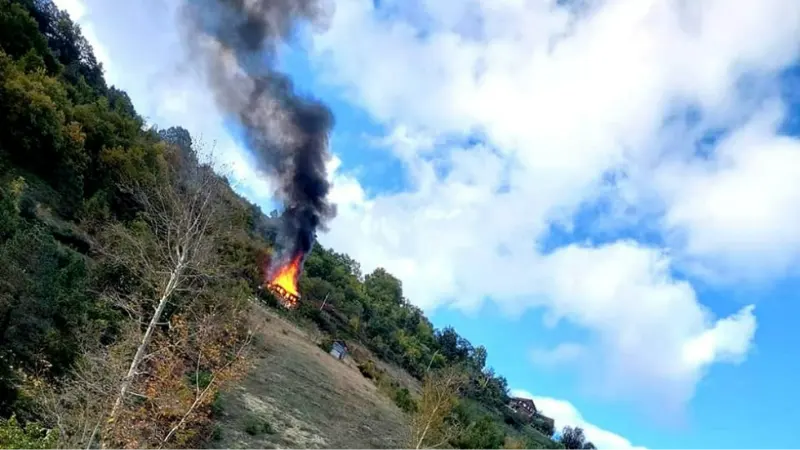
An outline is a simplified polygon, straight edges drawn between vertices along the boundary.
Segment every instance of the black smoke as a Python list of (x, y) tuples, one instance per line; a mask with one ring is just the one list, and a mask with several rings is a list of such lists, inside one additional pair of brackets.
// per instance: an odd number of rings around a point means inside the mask
[(284, 205), (278, 239), (280, 254), (276, 261), (281, 263), (301, 252), (305, 255), (312, 249), (317, 229), (324, 229), (325, 223), (335, 216), (336, 210), (327, 198), (330, 187), (326, 177), (325, 163), (329, 160), (328, 144), (333, 118), (331, 111), (321, 102), (298, 94), (288, 76), (275, 69), (275, 59), (279, 45), (288, 42), (301, 24), (320, 25), (328, 15), (320, 0), (185, 0), (180, 15), (182, 21), (185, 41), (196, 64), (203, 69), (217, 106), (229, 118), (233, 118), (243, 131), (245, 143), (252, 153), (260, 171), (277, 183), (276, 196)]

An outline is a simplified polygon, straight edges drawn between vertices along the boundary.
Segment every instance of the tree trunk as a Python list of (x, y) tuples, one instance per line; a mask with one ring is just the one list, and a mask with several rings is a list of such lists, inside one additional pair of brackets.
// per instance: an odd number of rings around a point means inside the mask
[(160, 320), (161, 315), (171, 295), (179, 281), (183, 271), (185, 260), (185, 253), (181, 251), (178, 261), (160, 298), (158, 304), (133, 358), (128, 371), (121, 384), (119, 392), (108, 418), (109, 423), (113, 422), (135, 377), (139, 365), (145, 356), (146, 352), (154, 331)]

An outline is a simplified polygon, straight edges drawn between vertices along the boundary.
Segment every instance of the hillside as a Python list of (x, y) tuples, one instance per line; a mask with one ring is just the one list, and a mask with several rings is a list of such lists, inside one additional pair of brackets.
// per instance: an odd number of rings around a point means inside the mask
[(408, 425), (406, 415), (372, 383), (363, 377), (351, 361), (338, 361), (314, 344), (314, 338), (306, 331), (273, 313), (259, 311), (259, 318), (270, 324), (265, 328), (264, 339), (257, 347), (249, 374), (244, 380), (221, 397), (219, 432), (209, 444), (216, 448), (371, 448), (402, 447), (405, 442), (405, 433)]
[[(554, 448), (552, 423), (524, 418), (508, 409), (507, 380), (486, 365), (487, 349), (474, 345), (451, 328), (437, 329), (404, 295), (400, 281), (382, 268), (363, 275), (356, 260), (315, 243), (299, 281), (303, 298), (297, 310), (285, 311), (263, 287), (265, 263), (273, 253), (281, 212), (265, 213), (232, 190), (225, 177), (216, 172), (209, 155), (182, 127), (161, 129), (139, 117), (126, 93), (105, 83), (102, 69), (79, 28), (49, 0), (0, 0), (0, 324), (0, 448), (91, 447), (395, 447), (408, 445), (421, 420), (431, 432), (416, 439), (417, 445), (462, 448)], [(334, 340), (343, 340), (352, 349), (349, 359), (338, 361), (326, 353)], [(435, 401), (447, 408), (428, 408)]]

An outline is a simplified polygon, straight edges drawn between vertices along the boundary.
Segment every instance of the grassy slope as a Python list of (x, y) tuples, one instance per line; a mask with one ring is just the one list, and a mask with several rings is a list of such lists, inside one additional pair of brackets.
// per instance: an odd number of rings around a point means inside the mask
[(404, 438), (407, 428), (407, 417), (368, 380), (362, 376), (352, 361), (337, 361), (314, 344), (314, 336), (270, 312), (258, 310), (266, 324), (255, 345), (253, 364), (246, 378), (222, 397), (223, 412), (219, 421), (221, 435), (208, 444), (215, 448), (393, 448), (404, 447)]

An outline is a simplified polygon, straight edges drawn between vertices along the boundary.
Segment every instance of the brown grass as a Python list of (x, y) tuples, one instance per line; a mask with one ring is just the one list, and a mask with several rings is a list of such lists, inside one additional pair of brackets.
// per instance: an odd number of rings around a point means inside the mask
[[(235, 389), (223, 395), (223, 413), (220, 421), (221, 437), (208, 444), (215, 448), (396, 448), (403, 445), (408, 428), (408, 418), (387, 398), (379, 392), (374, 384), (362, 376), (352, 360), (339, 361), (317, 347), (315, 333), (302, 330), (271, 312), (259, 309), (255, 321), (263, 321), (262, 338), (253, 351), (254, 359), (248, 375)], [(268, 423), (273, 432), (260, 432), (252, 434), (245, 431), (253, 421)]]

